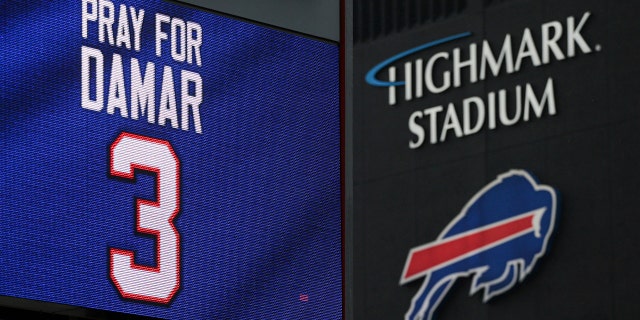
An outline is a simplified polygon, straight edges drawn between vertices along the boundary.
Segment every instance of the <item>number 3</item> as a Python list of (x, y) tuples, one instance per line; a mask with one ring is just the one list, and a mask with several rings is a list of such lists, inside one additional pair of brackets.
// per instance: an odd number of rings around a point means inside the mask
[(156, 236), (156, 266), (135, 265), (133, 251), (113, 248), (109, 248), (110, 264), (110, 277), (122, 297), (130, 299), (166, 304), (170, 302), (177, 292), (180, 286), (180, 236), (173, 222), (179, 211), (180, 204), (179, 183), (180, 163), (170, 143), (166, 141), (123, 132), (112, 144), (110, 150), (110, 175), (134, 180), (134, 170), (137, 169), (157, 173), (157, 202), (136, 198), (136, 232)]

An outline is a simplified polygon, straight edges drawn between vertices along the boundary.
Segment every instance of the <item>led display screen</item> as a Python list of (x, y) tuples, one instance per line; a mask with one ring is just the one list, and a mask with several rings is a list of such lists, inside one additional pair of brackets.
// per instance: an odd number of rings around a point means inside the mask
[(342, 316), (339, 67), (338, 46), (173, 3), (159, 1), (59, 0), (53, 1), (0, 1), (0, 139), (2, 143), (0, 189), (0, 295), (148, 316), (175, 319), (336, 319)]

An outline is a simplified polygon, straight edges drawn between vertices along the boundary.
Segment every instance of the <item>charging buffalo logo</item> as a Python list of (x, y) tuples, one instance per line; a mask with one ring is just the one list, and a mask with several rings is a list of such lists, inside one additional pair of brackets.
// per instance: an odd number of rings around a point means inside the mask
[(456, 280), (461, 277), (473, 276), (470, 296), (483, 289), (483, 302), (511, 289), (518, 281), (522, 282), (533, 269), (538, 259), (545, 254), (548, 242), (554, 228), (557, 206), (557, 198), (555, 190), (548, 186), (539, 184), (528, 172), (521, 170), (512, 170), (501, 175), (477, 193), (465, 206), (460, 213), (442, 232), (436, 240), (410, 250), (400, 281), (401, 285), (423, 277), (425, 282), (412, 300), (411, 306), (405, 316), (406, 320), (431, 320), (438, 306)]

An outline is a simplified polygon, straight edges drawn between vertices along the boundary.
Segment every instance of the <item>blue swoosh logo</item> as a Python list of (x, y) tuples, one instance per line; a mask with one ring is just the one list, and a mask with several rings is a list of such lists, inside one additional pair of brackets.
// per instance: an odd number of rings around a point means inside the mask
[(371, 69), (366, 75), (365, 79), (367, 83), (373, 86), (385, 87), (405, 85), (404, 81), (391, 82), (378, 80), (376, 76), (379, 71), (398, 60), (415, 53), (433, 47), (465, 37), (471, 36), (472, 32), (465, 32), (456, 34), (443, 38), (426, 43), (395, 55), (383, 61)]

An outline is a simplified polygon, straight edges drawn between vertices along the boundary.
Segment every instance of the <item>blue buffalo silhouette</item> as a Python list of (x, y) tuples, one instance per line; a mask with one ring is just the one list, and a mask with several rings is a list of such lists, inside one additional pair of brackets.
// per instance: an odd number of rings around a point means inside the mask
[[(401, 285), (424, 277), (424, 281), (420, 289), (412, 300), (411, 306), (405, 315), (406, 320), (432, 320), (434, 312), (457, 278), (473, 276), (470, 296), (482, 290), (484, 302), (511, 289), (518, 281), (522, 281), (530, 274), (539, 258), (544, 255), (555, 224), (557, 205), (556, 191), (548, 186), (538, 184), (530, 174), (523, 170), (512, 170), (501, 175), (473, 196), (454, 220), (443, 230), (438, 239), (428, 244), (411, 249), (400, 281)], [(527, 222), (532, 227), (479, 248), (472, 248), (453, 258), (445, 258), (445, 262), (433, 265), (421, 272), (411, 273), (412, 257), (416, 259), (416, 253), (435, 247), (441, 247), (440, 253), (451, 254), (443, 245), (458, 240), (463, 248), (468, 245), (469, 235), (488, 229), (498, 231), (497, 225), (503, 225), (518, 219)], [(479, 235), (476, 239), (486, 239)]]

